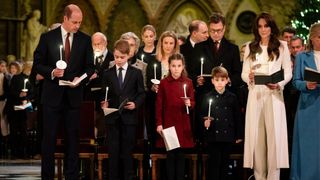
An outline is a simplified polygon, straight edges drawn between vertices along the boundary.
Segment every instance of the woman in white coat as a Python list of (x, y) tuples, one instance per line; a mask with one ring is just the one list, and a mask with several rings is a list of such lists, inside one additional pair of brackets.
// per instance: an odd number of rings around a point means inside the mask
[[(283, 97), (283, 90), (284, 86), (292, 77), (291, 63), (289, 50), (286, 42), (278, 40), (279, 30), (272, 16), (266, 13), (262, 13), (257, 18), (253, 30), (255, 36), (254, 40), (246, 45), (244, 57), (243, 70), (241, 75), (243, 80), (248, 84), (249, 91), (246, 114), (244, 160), (244, 167), (254, 169), (254, 175), (256, 180), (276, 180), (280, 179), (280, 168), (289, 168), (288, 155), (287, 130), (285, 109)], [(255, 74), (261, 74), (270, 75), (282, 69), (284, 70), (284, 80), (277, 83), (270, 83), (262, 85), (255, 84), (254, 78)]]

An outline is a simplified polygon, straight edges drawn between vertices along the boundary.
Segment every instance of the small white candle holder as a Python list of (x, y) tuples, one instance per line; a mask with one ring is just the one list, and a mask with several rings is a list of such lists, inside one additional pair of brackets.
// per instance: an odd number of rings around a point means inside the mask
[(63, 60), (59, 60), (56, 62), (56, 66), (58, 69), (62, 69), (62, 70), (66, 69), (67, 65), (67, 63)]

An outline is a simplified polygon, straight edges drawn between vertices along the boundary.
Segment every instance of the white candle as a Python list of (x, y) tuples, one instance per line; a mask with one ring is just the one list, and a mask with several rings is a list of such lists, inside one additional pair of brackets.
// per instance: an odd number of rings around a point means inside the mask
[(156, 70), (157, 64), (154, 64), (154, 79), (158, 79), (156, 77)]
[(208, 113), (208, 117), (212, 116), (211, 115), (211, 109), (212, 99), (210, 99), (209, 102)]
[(62, 51), (63, 47), (64, 46), (60, 45), (60, 60), (62, 60)]
[(28, 81), (28, 79), (25, 79), (24, 81), (24, 85), (23, 89), (26, 89), (26, 84)]
[(141, 56), (141, 60), (143, 63), (144, 55), (145, 54), (142, 54)]
[[(184, 84), (183, 87), (184, 93), (184, 97), (187, 98), (186, 90), (186, 86), (188, 85)], [(189, 109), (187, 105), (186, 104), (186, 109), (188, 115), (189, 113)]]
[(105, 101), (108, 101), (107, 96), (108, 98), (108, 93), (109, 87), (107, 85), (106, 90), (105, 97)]
[(201, 70), (200, 74), (202, 77), (203, 73), (203, 68), (204, 60), (205, 59), (201, 58), (201, 68), (200, 72)]

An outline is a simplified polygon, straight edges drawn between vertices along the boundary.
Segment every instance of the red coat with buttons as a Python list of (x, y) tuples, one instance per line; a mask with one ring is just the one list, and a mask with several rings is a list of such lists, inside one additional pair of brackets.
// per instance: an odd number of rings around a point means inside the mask
[[(192, 82), (189, 78), (182, 77), (175, 79), (171, 76), (169, 76), (163, 79), (162, 79), (160, 83), (156, 101), (156, 126), (162, 125), (164, 129), (173, 126), (175, 127), (181, 148), (190, 148), (194, 146), (193, 134), (192, 133), (190, 118), (190, 114), (187, 114), (186, 106), (182, 97), (184, 97), (184, 92), (183, 85), (186, 84), (186, 91), (187, 97), (190, 97), (191, 107), (189, 107), (189, 111), (194, 108), (195, 104), (194, 97), (194, 90)], [(165, 147), (163, 140), (159, 134), (156, 143), (156, 147)]]

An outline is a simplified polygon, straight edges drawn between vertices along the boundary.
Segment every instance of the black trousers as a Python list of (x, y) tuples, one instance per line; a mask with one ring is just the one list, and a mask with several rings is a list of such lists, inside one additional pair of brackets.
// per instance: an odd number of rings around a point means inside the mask
[(28, 142), (27, 135), (27, 117), (26, 112), (25, 110), (21, 110), (19, 111), (13, 111), (7, 116), (9, 120), (10, 126), (10, 142), (12, 154), (15, 157), (22, 158), (26, 158), (27, 154), (26, 155), (27, 145), (27, 140)]
[(225, 180), (227, 179), (229, 156), (231, 152), (232, 144), (233, 143), (227, 142), (218, 142), (214, 143), (209, 143), (208, 146), (208, 162), (207, 175), (207, 179), (214, 180)]
[(181, 149), (173, 149), (175, 150), (168, 151), (167, 154), (166, 164), (167, 178), (169, 180), (182, 180), (184, 179), (185, 163), (185, 156)]
[(109, 157), (109, 180), (117, 180), (122, 179), (120, 173), (122, 174), (125, 180), (132, 180), (135, 178), (134, 174), (133, 162), (133, 158), (132, 156), (134, 147), (136, 143), (136, 125), (125, 125), (118, 123), (113, 125), (108, 124), (106, 129), (107, 133), (107, 142)]
[(65, 153), (65, 157), (64, 172), (66, 180), (79, 180), (79, 146), (80, 112), (80, 107), (75, 108), (71, 107), (67, 103), (61, 106), (55, 107), (43, 106), (43, 127), (42, 152), (42, 156), (41, 173), (42, 179), (49, 180), (54, 180), (54, 172), (55, 168), (54, 157), (56, 143), (56, 139), (57, 131), (61, 128), (60, 119), (64, 127), (64, 137), (66, 150)]

